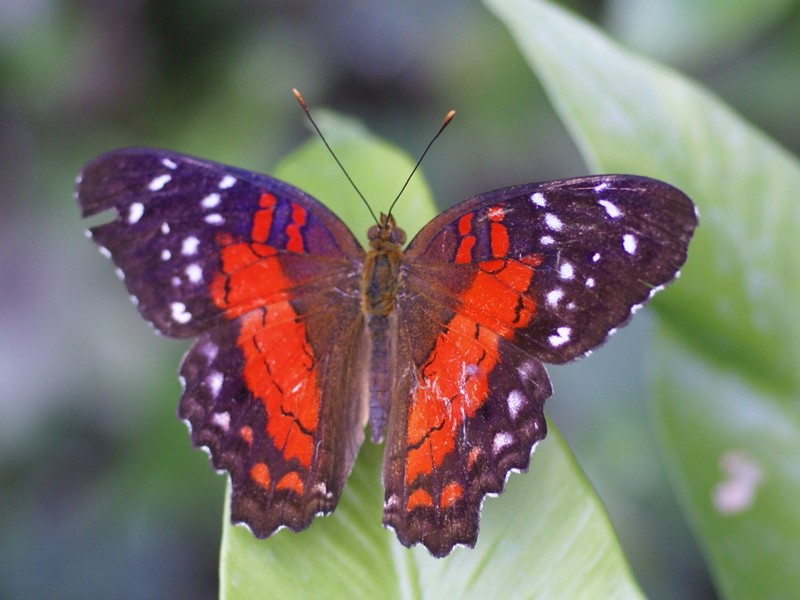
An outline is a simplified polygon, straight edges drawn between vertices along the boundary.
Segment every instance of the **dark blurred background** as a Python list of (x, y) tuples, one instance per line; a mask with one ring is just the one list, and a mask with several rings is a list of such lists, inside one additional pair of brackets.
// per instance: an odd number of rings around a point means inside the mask
[[(417, 155), (450, 107), (460, 113), (422, 167), (441, 208), (479, 192), (516, 183), (585, 174), (585, 166), (505, 30), (480, 3), (446, 0), (309, 2), (305, 1), (0, 0), (0, 598), (215, 598), (223, 481), (209, 470), (206, 455), (191, 449), (185, 427), (174, 417), (180, 390), (175, 371), (187, 343), (157, 338), (136, 313), (111, 267), (85, 238), (72, 190), (75, 176), (85, 162), (105, 150), (128, 145), (161, 146), (264, 172), (307, 137), (306, 122), (289, 89), (299, 87), (312, 107), (323, 105), (357, 117), (378, 134)], [(556, 392), (548, 411), (603, 498), (639, 581), (652, 598), (713, 596), (706, 569), (670, 492), (645, 401), (646, 370), (641, 351), (652, 324), (646, 313), (588, 361), (552, 371)], [(797, 111), (800, 94), (800, 13), (797, 2), (769, 1), (750, 18), (739, 9), (749, 3), (608, 1), (565, 3), (623, 41), (697, 78), (797, 154), (800, 147)]]

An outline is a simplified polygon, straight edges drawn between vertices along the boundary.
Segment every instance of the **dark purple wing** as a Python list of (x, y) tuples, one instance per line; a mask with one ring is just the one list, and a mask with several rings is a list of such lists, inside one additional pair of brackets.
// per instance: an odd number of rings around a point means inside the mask
[(552, 390), (542, 362), (562, 363), (583, 355), (601, 343), (655, 293), (678, 275), (697, 221), (694, 205), (682, 192), (663, 182), (636, 176), (605, 175), (511, 187), (483, 194), (457, 205), (430, 222), (410, 244), (406, 252), (402, 283), (398, 293), (399, 353), (416, 368), (402, 375), (395, 387), (409, 398), (404, 410), (395, 410), (389, 421), (384, 469), (385, 497), (384, 520), (406, 545), (421, 542), (437, 556), (446, 555), (455, 544), (473, 545), (477, 537), (480, 505), (485, 494), (501, 492), (509, 470), (527, 468), (532, 446), (545, 436), (544, 402)]
[[(90, 162), (79, 175), (76, 192), (85, 218), (113, 210), (115, 219), (90, 229), (91, 237), (114, 262), (140, 313), (162, 333), (172, 337), (194, 336), (220, 323), (221, 314), (210, 298), (207, 286), (220, 267), (220, 234), (226, 234), (238, 239), (251, 239), (255, 219), (263, 207), (258, 204), (263, 194), (272, 194), (279, 201), (272, 213), (275, 226), (269, 233), (268, 244), (282, 250), (289, 241), (293, 205), (301, 206), (307, 214), (302, 233), (305, 244), (303, 255), (319, 259), (326, 272), (350, 271), (363, 255), (363, 250), (344, 224), (317, 200), (285, 182), (263, 175), (168, 151), (144, 148), (131, 148), (106, 153)], [(313, 268), (313, 261), (305, 261)]]
[[(519, 261), (532, 256), (538, 264), (526, 296), (535, 303), (535, 314), (528, 326), (514, 330), (513, 343), (544, 362), (563, 363), (580, 356), (601, 344), (614, 330), (625, 323), (638, 308), (677, 276), (687, 256), (688, 245), (697, 223), (696, 207), (679, 189), (658, 180), (629, 175), (602, 175), (510, 187), (483, 194), (457, 205), (437, 217), (418, 234), (407, 249), (408, 276), (414, 289), (432, 285), (457, 309), (464, 311), (459, 299), (472, 278), (457, 275), (490, 260)], [(469, 228), (461, 220), (469, 214)], [(453, 274), (442, 279), (442, 270)]]
[(149, 149), (126, 149), (103, 155), (88, 164), (78, 179), (77, 196), (85, 217), (111, 210), (113, 219), (90, 230), (91, 236), (114, 261), (141, 314), (163, 334), (176, 337), (201, 336), (187, 354), (180, 369), (184, 387), (179, 413), (190, 425), (193, 444), (209, 448), (214, 467), (229, 471), (233, 488), (232, 519), (246, 523), (258, 537), (266, 537), (284, 525), (296, 530), (306, 528), (316, 514), (333, 511), (362, 440), (367, 411), (358, 400), (360, 374), (355, 369), (361, 326), (359, 283), (365, 253), (344, 224), (319, 202), (297, 189), (276, 179), (171, 152)]

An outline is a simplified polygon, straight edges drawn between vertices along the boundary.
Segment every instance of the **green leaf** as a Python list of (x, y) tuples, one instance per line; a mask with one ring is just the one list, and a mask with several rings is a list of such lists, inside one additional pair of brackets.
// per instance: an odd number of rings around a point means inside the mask
[(741, 47), (778, 23), (795, 4), (790, 0), (707, 0), (703, 2), (692, 0), (611, 0), (606, 6), (608, 26), (633, 48), (663, 60), (695, 65), (704, 64), (729, 56), (731, 52), (741, 51)]
[[(679, 362), (660, 345), (656, 368), (660, 380), (655, 399), (664, 450), (672, 466), (676, 487), (722, 589), (731, 597), (791, 596), (800, 584), (796, 544), (800, 513), (785, 501), (796, 496), (798, 473), (792, 462), (776, 458), (796, 455), (796, 442), (800, 437), (798, 402), (800, 398), (800, 321), (797, 317), (800, 284), (800, 204), (796, 199), (800, 184), (800, 167), (796, 159), (732, 112), (715, 97), (674, 72), (624, 50), (585, 23), (546, 2), (523, 0), (486, 0), (513, 33), (523, 53), (538, 76), (593, 171), (642, 173), (669, 181), (686, 191), (699, 205), (701, 220), (681, 281), (657, 299), (655, 306), (682, 348)], [(732, 518), (724, 518), (712, 500), (713, 488), (722, 476), (717, 462), (730, 453), (751, 458), (763, 473), (765, 492), (758, 494), (749, 508)], [(753, 587), (741, 587), (743, 581), (753, 582)]]
[(775, 395), (758, 388), (727, 370), (709, 363), (670, 336), (661, 337), (655, 348), (658, 364), (656, 371), (657, 414), (670, 469), (683, 503), (688, 507), (693, 526), (701, 533), (700, 540), (716, 571), (721, 591), (729, 598), (783, 598), (795, 596), (800, 578), (800, 519), (797, 500), (800, 496), (800, 471), (797, 461), (800, 456), (800, 421), (796, 408), (797, 396)]
[[(256, 540), (245, 528), (230, 526), (228, 509), (230, 489), (226, 501), (221, 558), (221, 596), (229, 600), (244, 598), (387, 598), (498, 597), (641, 598), (641, 594), (631, 576), (603, 508), (553, 426), (532, 459), (531, 473), (510, 476), (505, 493), (484, 503), (480, 538), (475, 549), (456, 549), (447, 559), (433, 559), (423, 548), (405, 549), (381, 524), (383, 493), (380, 476), (382, 447), (365, 442), (337, 509), (331, 516), (316, 519), (309, 529), (301, 533), (282, 531), (267, 540)], [(388, 206), (413, 165), (405, 155), (370, 136), (360, 126), (331, 115), (319, 119), (321, 127), (343, 163), (368, 198), (376, 199)], [(318, 140), (309, 141), (281, 164), (274, 174), (301, 187), (324, 200), (358, 232), (371, 225), (367, 212)], [(434, 208), (422, 177), (418, 174), (398, 206), (397, 219), (412, 233), (435, 214)]]
[[(374, 137), (358, 122), (321, 109), (314, 112), (314, 117), (337, 156), (376, 213), (387, 210), (415, 165), (407, 155), (388, 144)], [(374, 223), (366, 207), (320, 140), (315, 136), (277, 166), (274, 176), (296, 185), (320, 200), (333, 210), (367, 246), (366, 232)], [(396, 207), (394, 213), (411, 239), (419, 229), (436, 215), (436, 207), (421, 173), (417, 173), (408, 185)]]

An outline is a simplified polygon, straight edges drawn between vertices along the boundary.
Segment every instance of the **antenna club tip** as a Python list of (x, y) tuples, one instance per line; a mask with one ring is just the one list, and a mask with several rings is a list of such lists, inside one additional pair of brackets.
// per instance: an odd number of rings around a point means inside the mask
[(445, 128), (455, 116), (456, 112), (455, 110), (450, 110), (445, 116), (441, 126), (440, 130)]
[(305, 101), (302, 95), (298, 89), (296, 88), (292, 88), (292, 92), (295, 97), (300, 104), (305, 107), (306, 105)]

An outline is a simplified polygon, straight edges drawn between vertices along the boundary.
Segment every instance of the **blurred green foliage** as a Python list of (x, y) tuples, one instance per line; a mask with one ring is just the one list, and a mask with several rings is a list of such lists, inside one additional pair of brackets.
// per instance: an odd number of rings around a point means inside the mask
[[(81, 235), (84, 225), (71, 198), (73, 177), (87, 160), (104, 150), (131, 145), (161, 146), (264, 172), (307, 137), (304, 119), (288, 90), (297, 86), (311, 103), (356, 116), (378, 134), (416, 155), (450, 107), (460, 112), (422, 167), (441, 208), (481, 191), (515, 183), (583, 174), (588, 170), (506, 29), (478, 3), (442, 2), (192, 2), (5, 0), (0, 6), (0, 347), (0, 594), (10, 598), (215, 598), (224, 481), (211, 474), (204, 454), (191, 450), (183, 425), (174, 417), (179, 389), (174, 372), (186, 343), (157, 339), (134, 311), (109, 265)], [(606, 505), (636, 577), (649, 598), (704, 598), (714, 595), (709, 572), (669, 484), (645, 397), (641, 349), (653, 328), (643, 315), (588, 361), (553, 371), (556, 394), (547, 409)], [(800, 56), (798, 4), (786, 1), (709, 3), (608, 0), (604, 2), (569, 2), (570, 6), (636, 50), (655, 54), (718, 92), (731, 105), (794, 153), (800, 152), (800, 129), (796, 125)], [(668, 426), (668, 402), (658, 404), (658, 431)], [(671, 456), (670, 469), (680, 488), (681, 457)], [(695, 531), (703, 531), (702, 516), (689, 512)], [(369, 198), (378, 210), (391, 198)], [(746, 362), (748, 350), (739, 348), (737, 361)], [(757, 435), (770, 437), (771, 429), (762, 426)], [(716, 553), (702, 545), (720, 569)], [(758, 187), (748, 190), (758, 203)]]

